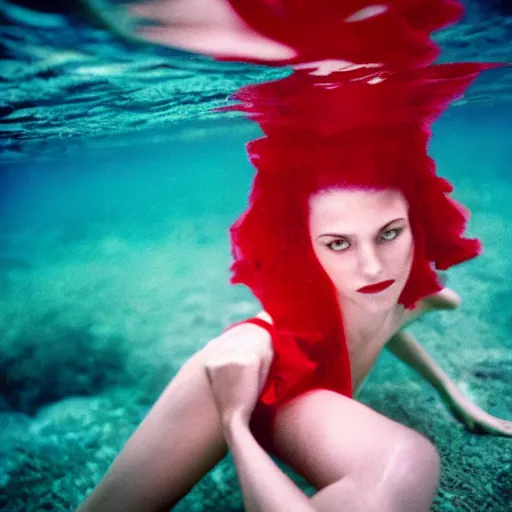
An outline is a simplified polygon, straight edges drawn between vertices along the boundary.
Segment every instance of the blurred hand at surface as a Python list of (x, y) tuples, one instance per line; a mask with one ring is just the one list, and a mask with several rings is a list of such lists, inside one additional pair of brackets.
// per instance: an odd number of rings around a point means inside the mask
[(409, 68), (431, 64), (438, 57), (439, 49), (429, 38), (432, 32), (458, 20), (463, 12), (461, 5), (454, 0), (382, 0), (372, 4), (365, 0), (167, 0), (137, 1), (117, 6), (110, 0), (83, 0), (101, 18), (117, 31), (129, 37), (211, 56), (223, 60), (235, 60), (273, 64), (301, 64), (326, 60), (338, 60), (359, 63), (374, 63), (395, 67)]
[(267, 61), (283, 61), (296, 57), (296, 52), (291, 48), (265, 36), (256, 31), (238, 15), (227, 0), (157, 0), (149, 2), (143, 1), (116, 6), (107, 0), (84, 0), (103, 21), (125, 36), (179, 49), (214, 57), (228, 56), (232, 59), (242, 61), (256, 59)]

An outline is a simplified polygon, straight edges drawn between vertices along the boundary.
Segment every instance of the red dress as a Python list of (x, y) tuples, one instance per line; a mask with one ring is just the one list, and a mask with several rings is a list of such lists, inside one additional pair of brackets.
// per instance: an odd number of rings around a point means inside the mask
[(266, 329), (271, 336), (274, 356), (267, 380), (252, 416), (250, 425), (252, 433), (259, 443), (269, 451), (273, 451), (273, 423), (278, 409), (293, 398), (313, 389), (328, 389), (352, 398), (352, 384), (349, 357), (345, 342), (315, 333), (303, 333), (279, 331), (271, 324), (259, 318), (254, 317), (235, 324), (231, 327), (245, 323), (251, 323)]

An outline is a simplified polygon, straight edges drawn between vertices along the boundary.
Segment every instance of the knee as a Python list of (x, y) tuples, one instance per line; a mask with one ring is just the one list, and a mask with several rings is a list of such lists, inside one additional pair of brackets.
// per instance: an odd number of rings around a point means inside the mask
[(411, 439), (406, 442), (400, 453), (399, 459), (404, 468), (412, 473), (419, 479), (430, 479), (437, 483), (439, 476), (441, 462), (439, 454), (433, 443), (425, 437), (415, 432)]
[(420, 511), (429, 510), (438, 486), (440, 469), (440, 457), (434, 445), (427, 438), (415, 432), (409, 435), (405, 435), (402, 439), (398, 439), (390, 451), (380, 474), (380, 480), (382, 493), (380, 497), (389, 503), (389, 510)]

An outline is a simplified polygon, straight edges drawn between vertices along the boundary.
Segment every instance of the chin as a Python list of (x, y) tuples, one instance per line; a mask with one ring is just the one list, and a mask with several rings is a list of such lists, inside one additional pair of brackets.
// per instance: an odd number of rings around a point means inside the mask
[(372, 294), (359, 294), (358, 302), (361, 306), (361, 307), (369, 312), (375, 313), (387, 311), (397, 306), (402, 288), (400, 288), (398, 292), (394, 290), (385, 291), (380, 293)]
[(373, 301), (371, 300), (366, 300), (362, 306), (363, 309), (370, 313), (377, 313), (389, 311), (397, 305), (397, 300), (378, 300)]

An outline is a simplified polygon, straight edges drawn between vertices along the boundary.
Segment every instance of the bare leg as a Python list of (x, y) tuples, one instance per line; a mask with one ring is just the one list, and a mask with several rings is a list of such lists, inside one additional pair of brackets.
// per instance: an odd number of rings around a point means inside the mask
[(439, 456), (431, 443), (418, 433), (379, 414), (362, 404), (341, 395), (325, 390), (317, 390), (294, 399), (278, 413), (275, 425), (275, 439), (277, 455), (294, 468), (320, 490), (310, 501), (315, 509), (320, 511), (411, 512), (428, 512), (437, 488), (439, 473)]
[[(363, 405), (333, 392), (318, 390), (299, 397), (288, 404), (278, 413), (275, 426), (275, 438), (279, 456), (294, 467), (321, 490), (310, 501), (317, 511), (363, 511), (427, 512), (436, 488), (439, 469), (439, 458), (433, 446), (419, 434), (382, 416)], [(166, 511), (181, 499), (199, 479), (223, 457), (226, 451), (220, 419), (203, 366), (222, 340), (218, 338), (187, 362), (167, 388), (123, 449), (104, 478), (78, 511), (82, 512), (125, 511)]]
[(190, 359), (168, 386), (122, 450), (101, 482), (84, 503), (79, 507), (77, 512), (111, 512), (116, 511), (131, 512), (142, 511), (146, 512), (167, 511), (185, 495), (205, 473), (211, 469), (227, 452), (219, 418), (204, 369), (204, 361), (217, 342), (218, 338)]

